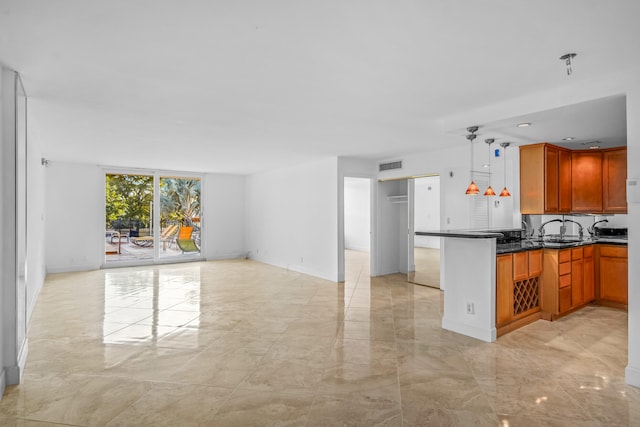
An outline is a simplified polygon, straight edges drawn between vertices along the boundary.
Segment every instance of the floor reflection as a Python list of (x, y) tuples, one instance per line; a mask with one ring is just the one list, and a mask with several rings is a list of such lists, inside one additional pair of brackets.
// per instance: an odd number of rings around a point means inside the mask
[(114, 344), (139, 344), (154, 343), (173, 334), (182, 335), (183, 345), (189, 345), (185, 340), (187, 336), (191, 336), (193, 340), (197, 340), (200, 314), (200, 293), (201, 289), (200, 268), (199, 264), (184, 264), (177, 267), (167, 268), (150, 268), (144, 271), (138, 271), (134, 269), (114, 269), (105, 272), (104, 329), (103, 342)]
[(346, 281), (339, 284), (247, 260), (207, 262), (49, 275), (34, 311), (29, 330), (29, 353), (22, 385), (9, 387), (0, 403), (0, 425), (35, 425), (41, 423), (72, 425), (304, 425), (401, 426), (436, 425), (464, 426), (471, 425), (640, 425), (640, 390), (624, 385), (627, 348), (627, 313), (593, 305), (555, 322), (538, 321), (499, 338), (495, 343), (482, 342), (441, 329), (443, 292), (409, 283), (401, 274), (370, 278), (368, 254), (347, 250)]

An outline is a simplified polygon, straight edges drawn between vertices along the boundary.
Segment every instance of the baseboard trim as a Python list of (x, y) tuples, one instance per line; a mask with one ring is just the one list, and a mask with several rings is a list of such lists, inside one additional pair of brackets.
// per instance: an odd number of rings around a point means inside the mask
[(625, 370), (625, 380), (627, 384), (636, 387), (640, 388), (640, 369), (635, 367), (629, 366), (627, 366)]
[(483, 329), (459, 322), (448, 320), (450, 319), (443, 318), (442, 323), (442, 328), (450, 331), (454, 332), (480, 340), (487, 342), (494, 342), (497, 338), (497, 331), (495, 327), (486, 329)]
[(0, 400), (2, 399), (4, 392), (6, 388), (6, 373), (4, 368), (0, 374)]

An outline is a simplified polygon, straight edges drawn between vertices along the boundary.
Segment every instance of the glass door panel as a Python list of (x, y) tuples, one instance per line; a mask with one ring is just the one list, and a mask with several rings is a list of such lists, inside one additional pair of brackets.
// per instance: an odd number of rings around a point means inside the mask
[(160, 258), (177, 257), (200, 257), (201, 235), (201, 179), (189, 177), (166, 177), (159, 178), (160, 206), (160, 226), (158, 244)]
[(105, 174), (105, 259), (107, 263), (114, 262), (144, 260), (154, 260), (154, 253), (153, 207), (154, 191), (154, 175), (114, 174)]

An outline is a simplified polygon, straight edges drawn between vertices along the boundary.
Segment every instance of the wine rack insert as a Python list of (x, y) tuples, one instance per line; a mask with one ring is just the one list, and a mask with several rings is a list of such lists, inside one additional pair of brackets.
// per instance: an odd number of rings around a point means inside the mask
[(539, 277), (534, 277), (523, 280), (514, 282), (513, 306), (513, 310), (514, 317), (530, 311), (540, 307), (540, 282)]

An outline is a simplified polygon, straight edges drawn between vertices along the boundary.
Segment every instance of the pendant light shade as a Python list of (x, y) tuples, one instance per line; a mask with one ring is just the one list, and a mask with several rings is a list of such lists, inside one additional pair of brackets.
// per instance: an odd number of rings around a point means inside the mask
[(465, 194), (468, 195), (476, 195), (480, 193), (480, 189), (479, 188), (475, 183), (473, 180), (469, 185), (467, 189)]
[(492, 187), (489, 184), (489, 186), (483, 195), (486, 196), (495, 196), (496, 194)]
[(475, 133), (479, 128), (476, 126), (472, 126), (467, 128), (467, 132), (471, 132), (465, 136), (470, 142), (470, 178), (471, 182), (467, 188), (465, 195), (476, 195), (480, 193), (480, 191), (478, 187), (473, 180), (473, 142), (476, 137)]
[(492, 138), (485, 139), (485, 141), (489, 146), (489, 185), (483, 195), (486, 196), (495, 196), (496, 194), (492, 187), (491, 186), (491, 159), (492, 155), (491, 150), (491, 144), (496, 140)]
[(506, 148), (511, 144), (508, 142), (502, 142), (504, 143), (500, 143), (500, 145), (503, 149), (504, 167), (504, 185), (505, 185), (503, 189), (498, 196), (503, 197), (510, 197), (511, 195), (507, 188), (507, 173), (506, 152)]

